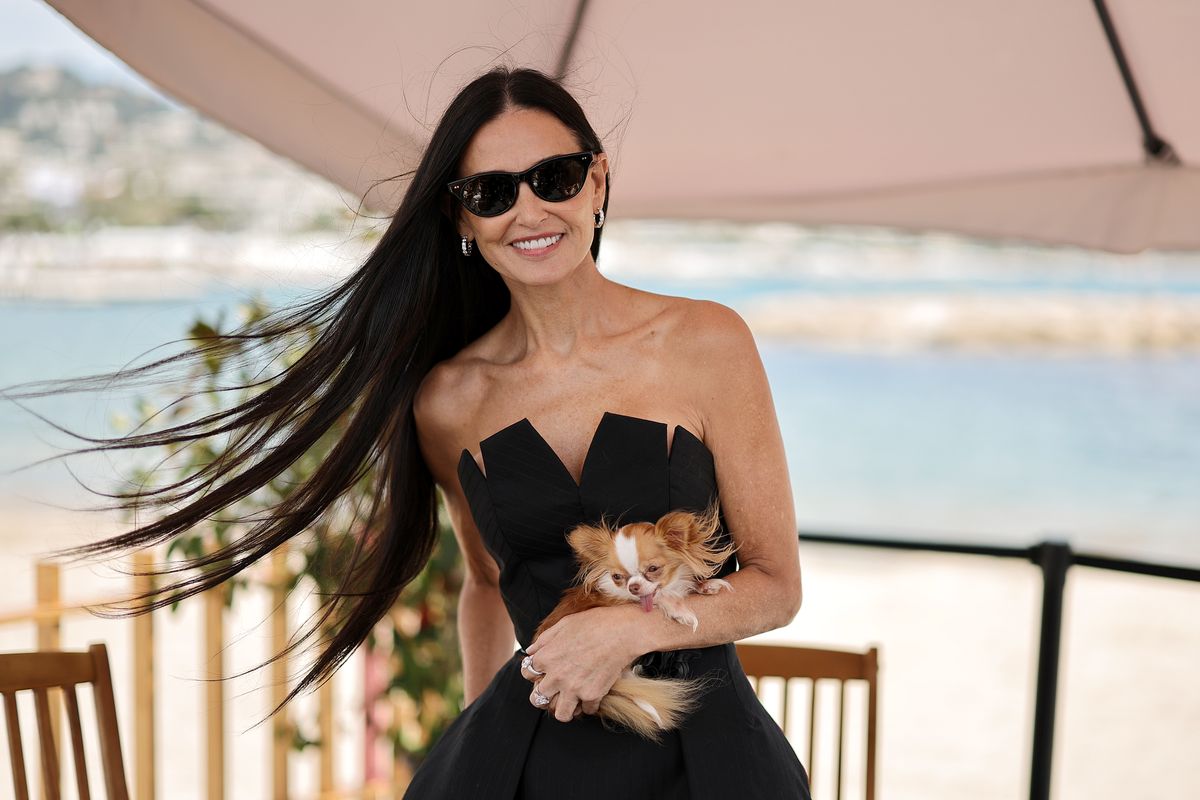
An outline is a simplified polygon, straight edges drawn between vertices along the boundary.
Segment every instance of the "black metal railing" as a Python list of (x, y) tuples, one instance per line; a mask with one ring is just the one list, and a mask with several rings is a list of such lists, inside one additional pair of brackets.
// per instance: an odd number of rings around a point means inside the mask
[(1074, 565), (1188, 581), (1200, 582), (1200, 569), (1074, 552), (1068, 542), (1052, 540), (1024, 548), (913, 540), (852, 537), (801, 531), (798, 536), (802, 542), (894, 549), (927, 551), (1028, 560), (1040, 568), (1043, 576), (1042, 607), (1030, 780), (1030, 800), (1049, 800), (1062, 625), (1063, 597), (1067, 572)]

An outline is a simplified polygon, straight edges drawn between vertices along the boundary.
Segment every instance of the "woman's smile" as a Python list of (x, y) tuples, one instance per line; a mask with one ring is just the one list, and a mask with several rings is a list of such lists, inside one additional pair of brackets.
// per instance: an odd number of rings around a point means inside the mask
[(510, 245), (514, 250), (524, 257), (533, 259), (542, 257), (554, 251), (566, 234), (557, 234), (532, 240), (517, 241)]

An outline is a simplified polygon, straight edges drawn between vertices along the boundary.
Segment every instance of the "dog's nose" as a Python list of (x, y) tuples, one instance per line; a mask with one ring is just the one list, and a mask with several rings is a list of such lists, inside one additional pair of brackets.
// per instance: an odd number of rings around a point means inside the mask
[(640, 594), (642, 589), (642, 584), (638, 581), (632, 581), (628, 584), (628, 588), (631, 593), (636, 596)]

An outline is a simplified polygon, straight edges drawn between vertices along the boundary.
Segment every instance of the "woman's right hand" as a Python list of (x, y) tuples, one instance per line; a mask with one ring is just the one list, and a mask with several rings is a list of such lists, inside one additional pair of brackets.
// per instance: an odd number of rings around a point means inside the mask
[[(529, 657), (525, 655), (522, 659), (520, 671), (523, 677), (530, 681), (533, 685), (529, 698), (531, 704), (542, 710), (546, 710), (553, 714), (556, 706), (557, 695), (553, 696), (548, 704), (539, 705), (536, 701), (538, 685), (545, 674), (538, 670)], [(572, 718), (576, 718), (584, 713), (581, 706), (577, 706)]]
[(542, 677), (544, 677), (544, 672), (539, 671), (533, 663), (531, 658), (528, 654), (524, 654), (522, 658), (520, 671), (523, 677), (535, 683)]

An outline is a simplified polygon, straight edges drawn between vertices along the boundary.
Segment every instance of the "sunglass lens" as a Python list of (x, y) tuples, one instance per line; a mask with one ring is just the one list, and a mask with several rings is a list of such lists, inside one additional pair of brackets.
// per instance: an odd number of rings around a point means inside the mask
[(471, 212), (481, 216), (494, 216), (505, 212), (514, 204), (516, 197), (514, 182), (509, 178), (498, 176), (483, 176), (466, 182), (462, 188), (463, 202)]
[(559, 202), (575, 196), (582, 188), (588, 166), (582, 157), (571, 156), (546, 163), (534, 171), (530, 177), (532, 187), (537, 195), (548, 201)]

